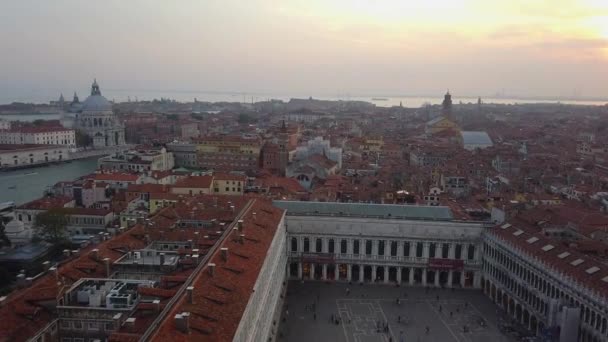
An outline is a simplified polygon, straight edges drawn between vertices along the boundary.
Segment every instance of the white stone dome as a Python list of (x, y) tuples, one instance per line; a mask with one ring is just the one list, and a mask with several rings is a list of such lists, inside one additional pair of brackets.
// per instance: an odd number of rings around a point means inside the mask
[(82, 112), (101, 112), (112, 111), (112, 105), (106, 98), (101, 95), (90, 95), (84, 102), (82, 108)]
[(101, 95), (101, 91), (95, 79), (91, 88), (91, 95), (83, 102), (82, 109), (83, 113), (90, 112), (112, 112), (112, 105), (106, 98)]

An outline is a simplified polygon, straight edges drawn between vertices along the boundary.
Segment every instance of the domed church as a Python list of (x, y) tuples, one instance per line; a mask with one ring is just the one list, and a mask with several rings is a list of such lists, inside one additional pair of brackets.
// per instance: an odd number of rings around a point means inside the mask
[(75, 128), (84, 132), (92, 138), (94, 148), (100, 148), (118, 146), (125, 144), (124, 126), (117, 120), (112, 110), (112, 105), (101, 93), (99, 86), (95, 79), (91, 87), (91, 94), (82, 104), (82, 110), (75, 118)]

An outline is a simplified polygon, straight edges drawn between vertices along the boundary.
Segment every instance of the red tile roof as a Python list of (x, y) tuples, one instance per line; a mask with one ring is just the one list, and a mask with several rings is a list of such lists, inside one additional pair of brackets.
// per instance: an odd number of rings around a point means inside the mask
[(185, 177), (178, 180), (173, 187), (178, 188), (210, 188), (212, 183), (213, 177), (211, 176), (188, 176), (190, 177)]
[[(283, 216), (283, 210), (273, 207), (270, 202), (256, 198), (254, 203), (244, 216), (244, 233), (247, 238), (244, 243), (240, 243), (233, 233), (222, 242), (221, 247), (228, 247), (229, 254), (227, 262), (222, 258), (218, 249), (209, 261), (217, 265), (213, 277), (208, 271), (207, 266), (200, 272), (192, 283), (194, 304), (190, 304), (184, 294), (166, 317), (152, 339), (154, 341), (232, 341), (250, 297), (269, 248), (279, 224)], [(190, 312), (190, 332), (186, 335), (177, 329), (174, 322), (175, 313)], [(253, 212), (257, 213), (254, 220)]]

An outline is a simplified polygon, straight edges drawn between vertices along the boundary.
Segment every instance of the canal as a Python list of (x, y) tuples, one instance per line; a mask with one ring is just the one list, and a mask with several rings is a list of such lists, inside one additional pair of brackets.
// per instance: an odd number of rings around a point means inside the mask
[(4, 172), (0, 172), (0, 202), (12, 201), (19, 205), (41, 197), (46, 189), (61, 181), (70, 181), (96, 170), (98, 157), (92, 158), (77, 160), (67, 163)]

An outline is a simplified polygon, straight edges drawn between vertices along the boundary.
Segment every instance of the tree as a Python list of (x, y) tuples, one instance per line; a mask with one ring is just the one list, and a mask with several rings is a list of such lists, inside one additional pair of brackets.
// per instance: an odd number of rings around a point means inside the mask
[(67, 224), (68, 226), (68, 214), (66, 208), (55, 208), (39, 214), (35, 218), (34, 225), (37, 235), (44, 240), (51, 243), (56, 244), (62, 243), (67, 241), (68, 237)]
[(90, 146), (93, 144), (93, 140), (89, 135), (84, 132), (80, 130), (76, 130), (75, 135), (76, 145), (80, 147), (85, 147)]

